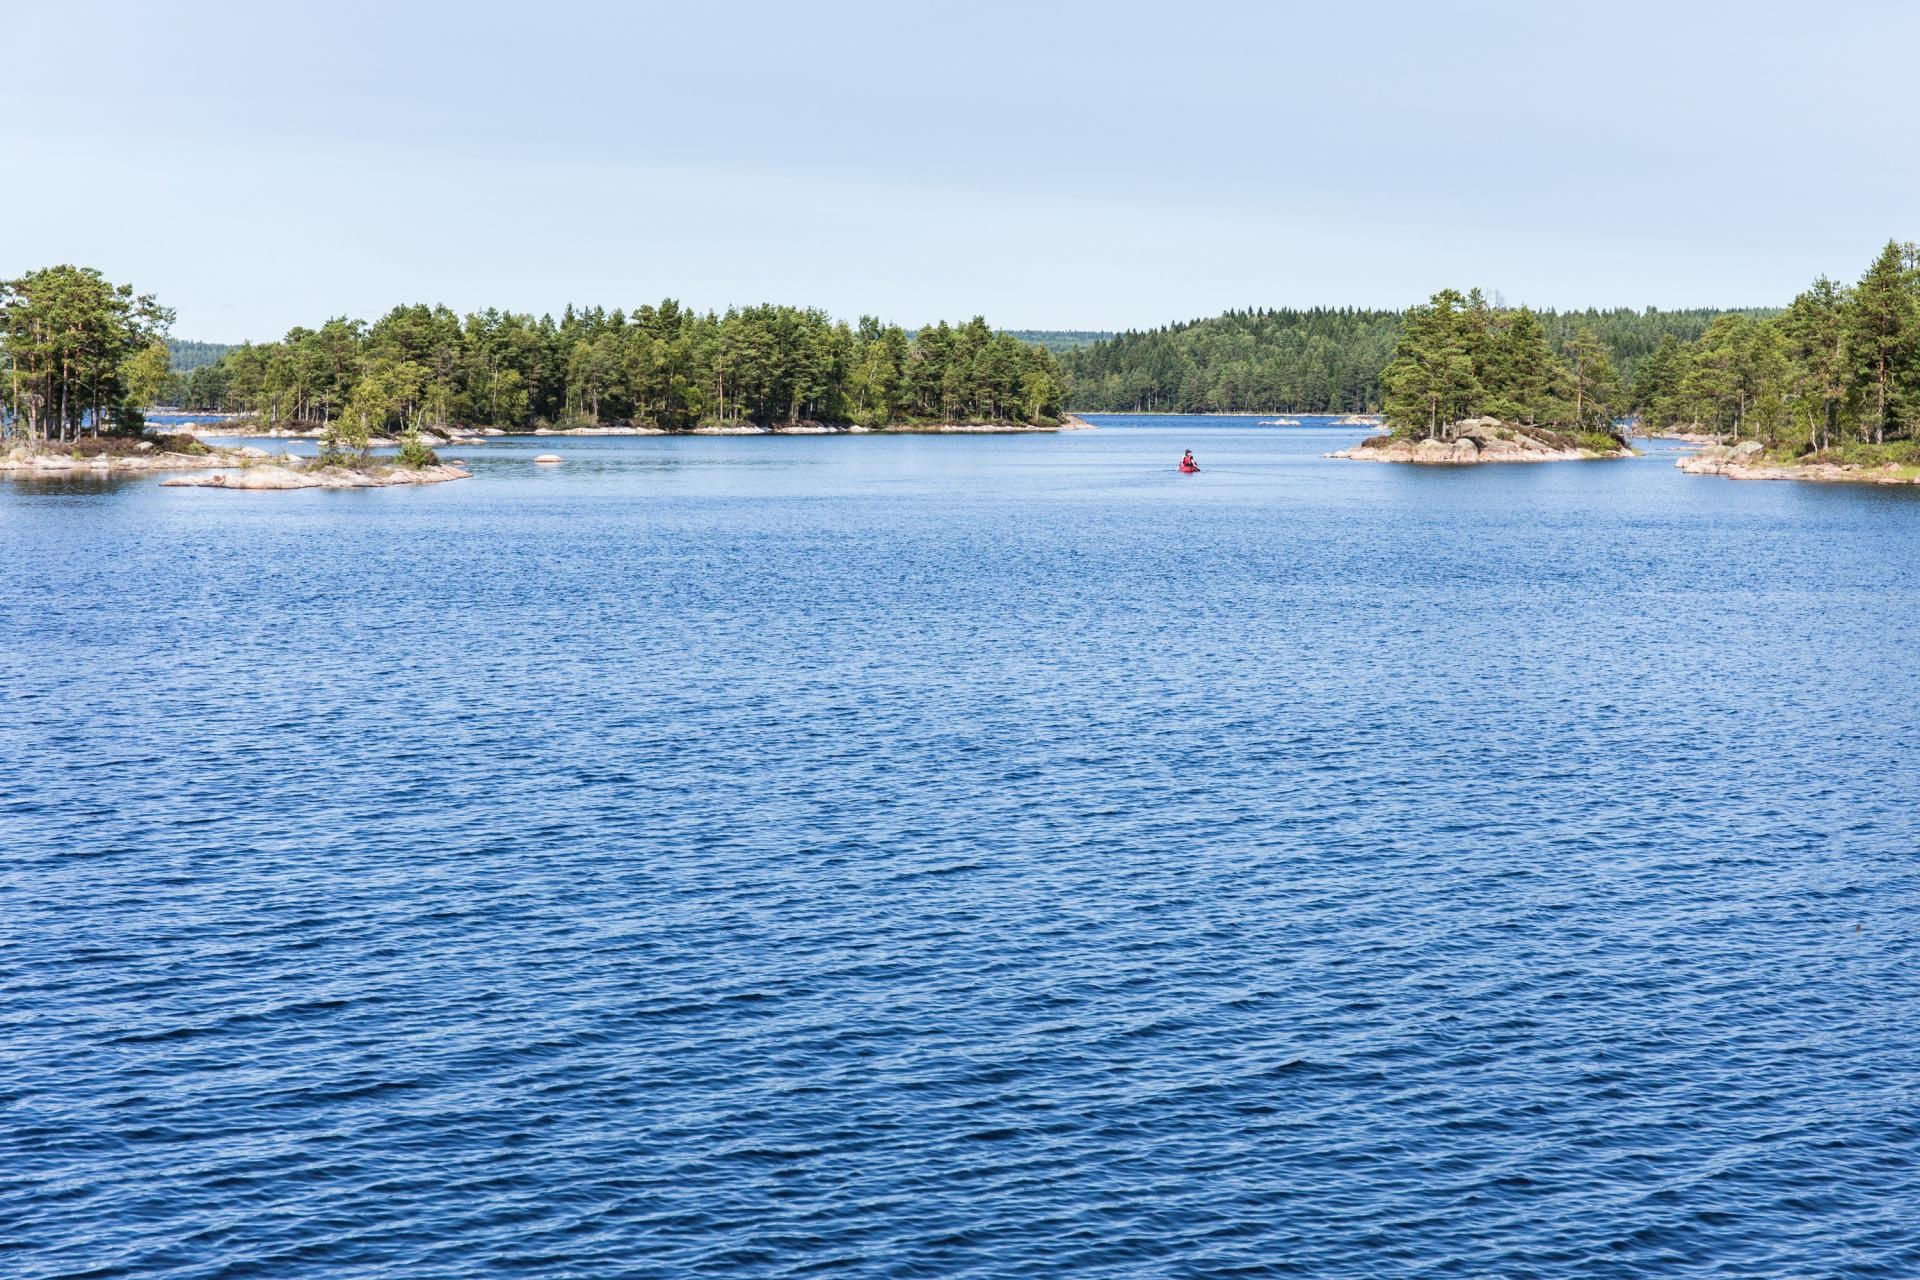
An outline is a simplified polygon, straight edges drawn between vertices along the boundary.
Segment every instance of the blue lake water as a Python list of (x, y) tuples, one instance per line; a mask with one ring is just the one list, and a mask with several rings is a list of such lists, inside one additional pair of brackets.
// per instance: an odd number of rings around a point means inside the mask
[(1099, 431), (1043, 437), (515, 439), (466, 450), (474, 479), (415, 490), (230, 494), (133, 481), (0, 484), (7, 563), (0, 615), (0, 1273), (10, 1277), (477, 1276), (1911, 1276), (1920, 1273), (1920, 728), (1920, 493), (1684, 477), (1668, 452), (1629, 462), (1431, 471), (1323, 460), (1362, 430), (1110, 416)]

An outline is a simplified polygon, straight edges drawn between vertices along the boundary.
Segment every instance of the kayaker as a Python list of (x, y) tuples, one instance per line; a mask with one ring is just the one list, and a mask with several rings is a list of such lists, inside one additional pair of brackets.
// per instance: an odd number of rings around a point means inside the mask
[(1199, 469), (1192, 452), (1189, 448), (1184, 454), (1179, 465), (1181, 470), (1186, 471), (1196, 471)]

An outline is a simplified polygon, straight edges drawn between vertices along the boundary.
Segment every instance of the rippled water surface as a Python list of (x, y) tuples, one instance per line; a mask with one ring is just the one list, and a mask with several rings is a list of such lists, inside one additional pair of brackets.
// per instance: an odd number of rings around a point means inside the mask
[[(1361, 431), (1109, 418), (1101, 431), (1042, 438), (519, 439), (472, 450), (473, 480), (411, 491), (227, 493), (126, 482), (0, 484), (7, 561), (0, 619), (0, 1275), (55, 1276), (1909, 1276), (1920, 1274), (1920, 979), (1916, 978), (1920, 494), (1683, 477), (1665, 456), (1615, 463), (1420, 471), (1321, 459)], [(1173, 472), (1189, 444), (1208, 471)]]

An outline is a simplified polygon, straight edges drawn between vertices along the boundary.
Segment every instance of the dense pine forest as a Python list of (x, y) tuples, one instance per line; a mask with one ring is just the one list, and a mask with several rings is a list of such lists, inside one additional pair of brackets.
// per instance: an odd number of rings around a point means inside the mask
[[(1062, 365), (1072, 382), (1071, 407), (1088, 411), (1341, 413), (1379, 410), (1387, 397), (1384, 375), (1401, 335), (1401, 311), (1317, 308), (1243, 311), (1145, 332), (1132, 332), (1062, 354)], [(1617, 370), (1625, 378), (1668, 337), (1683, 341), (1699, 337), (1722, 312), (1710, 309), (1663, 311), (1652, 308), (1533, 313), (1550, 347), (1563, 354), (1581, 330), (1589, 331), (1605, 345)], [(1765, 310), (1740, 313), (1757, 318), (1773, 314)]]
[(1234, 311), (1221, 316), (1145, 332), (1132, 332), (1064, 354), (1061, 360), (1074, 388), (1069, 402), (1078, 409), (1172, 413), (1253, 411), (1346, 412), (1378, 407), (1382, 396), (1381, 373), (1392, 354), (1400, 323), (1398, 312), (1318, 308), (1310, 310)]
[(1755, 439), (1787, 456), (1818, 455), (1856, 461), (1920, 461), (1920, 246), (1889, 241), (1855, 285), (1843, 285), (1821, 276), (1784, 311), (1764, 319), (1746, 315), (1721, 316), (1692, 341), (1667, 340), (1641, 362), (1630, 404), (1649, 429), (1694, 431)]

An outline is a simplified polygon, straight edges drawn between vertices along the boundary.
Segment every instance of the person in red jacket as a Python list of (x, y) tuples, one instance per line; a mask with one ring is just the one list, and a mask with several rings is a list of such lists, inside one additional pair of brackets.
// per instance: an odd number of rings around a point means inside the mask
[(1199, 471), (1192, 452), (1189, 448), (1185, 453), (1179, 464), (1180, 470), (1185, 471)]

